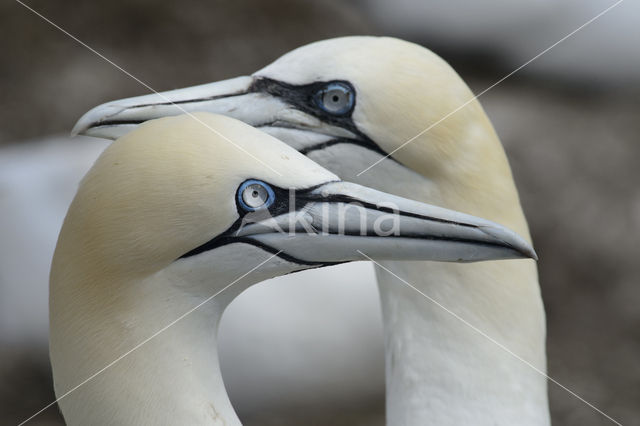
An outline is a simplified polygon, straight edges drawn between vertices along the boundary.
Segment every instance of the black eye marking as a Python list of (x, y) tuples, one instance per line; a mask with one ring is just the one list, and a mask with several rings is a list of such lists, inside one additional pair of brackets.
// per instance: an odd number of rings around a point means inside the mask
[[(398, 162), (394, 157), (388, 157), (388, 153), (356, 126), (352, 118), (353, 113), (357, 105), (357, 99), (358, 95), (355, 88), (350, 82), (342, 80), (335, 80), (326, 82), (316, 82), (304, 85), (295, 85), (264, 77), (257, 77), (247, 92), (252, 93), (265, 93), (281, 99), (288, 104), (301, 111), (317, 118), (328, 124), (345, 129), (354, 134), (356, 138), (338, 138), (300, 151), (305, 155), (313, 151), (320, 150), (339, 143), (350, 143), (370, 150), (393, 161)], [(325, 93), (327, 88), (337, 86), (350, 93), (350, 108), (339, 114), (329, 112), (318, 104), (318, 97), (320, 93)], [(333, 92), (328, 100), (333, 101)]]
[[(182, 255), (177, 259), (184, 259), (231, 243), (245, 243), (259, 247), (288, 261), (302, 265), (315, 265), (319, 266), (336, 264), (344, 262), (317, 262), (300, 260), (291, 255), (280, 252), (266, 245), (249, 238), (237, 236), (237, 232), (250, 215), (257, 215), (250, 220), (260, 220), (265, 219), (269, 216), (274, 217), (291, 212), (297, 212), (310, 202), (323, 201), (313, 191), (317, 188), (329, 182), (325, 182), (305, 188), (299, 188), (295, 190), (284, 188), (255, 179), (248, 179), (239, 186), (235, 197), (239, 216), (237, 220), (225, 231), (199, 246)], [(243, 194), (249, 196), (249, 202), (254, 201), (254, 190), (259, 200), (262, 193), (263, 186), (269, 197), (262, 207), (254, 208), (244, 199)]]
[[(351, 119), (351, 116), (357, 103), (357, 94), (355, 88), (348, 81), (338, 80), (326, 82), (316, 82), (304, 85), (294, 85), (267, 78), (258, 78), (254, 82), (248, 92), (260, 92), (267, 93), (275, 97), (281, 98), (294, 107), (306, 113), (316, 117), (327, 123), (341, 127), (358, 134), (360, 133)], [(325, 92), (330, 87), (349, 94), (347, 99), (350, 107), (339, 114), (331, 112), (320, 105), (322, 99), (318, 99), (319, 94)], [(331, 102), (333, 95), (340, 96), (340, 93), (332, 93), (327, 100)]]

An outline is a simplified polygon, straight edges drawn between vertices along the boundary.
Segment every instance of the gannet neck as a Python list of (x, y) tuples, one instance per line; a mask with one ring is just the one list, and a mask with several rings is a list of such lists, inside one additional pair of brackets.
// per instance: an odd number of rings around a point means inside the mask
[[(427, 424), (450, 425), (470, 424), (479, 425), (546, 425), (550, 424), (546, 378), (434, 303), (421, 295), (381, 268), (377, 268), (384, 322), (386, 357), (387, 415), (389, 424), (410, 426)], [(546, 334), (545, 315), (540, 293), (535, 262), (521, 261), (462, 265), (430, 262), (386, 262), (386, 266), (396, 274), (544, 373), (546, 369), (545, 338)], [(482, 215), (507, 226), (529, 239), (529, 232), (507, 161), (497, 137), (491, 129), (483, 135), (493, 151), (491, 165), (464, 180), (449, 178), (440, 180), (434, 185), (430, 179), (414, 179), (412, 184), (404, 188), (396, 187), (393, 191), (398, 194), (432, 202), (469, 213)], [(380, 190), (392, 190), (379, 185)]]
[[(479, 425), (544, 425), (549, 424), (546, 379), (473, 329), (387, 272), (377, 268), (383, 310), (386, 356), (387, 416), (390, 425), (420, 425), (427, 424), (450, 425), (470, 424)], [(412, 285), (542, 371), (546, 371), (545, 350), (545, 327), (543, 310), (533, 266), (527, 262), (517, 261), (506, 267), (496, 262), (484, 265), (449, 265), (423, 262), (416, 264), (390, 261), (384, 265)]]
[[(217, 350), (218, 325), (225, 308), (239, 294), (252, 284), (291, 271), (291, 264), (257, 248), (232, 246), (217, 249), (215, 255), (203, 254), (184, 261), (177, 261), (161, 271), (141, 279), (101, 282), (98, 275), (75, 274), (62, 265), (52, 268), (51, 291), (57, 297), (51, 299), (51, 339), (50, 348), (56, 394), (61, 396), (105, 367), (109, 367), (58, 402), (68, 424), (152, 425), (157, 424), (220, 425), (230, 426), (241, 424), (229, 400), (221, 375)], [(224, 269), (225, 265), (236, 264), (240, 258), (246, 260), (247, 256), (251, 261), (244, 271)], [(260, 268), (252, 271), (255, 266), (264, 262)], [(124, 354), (128, 354), (115, 363)]]
[[(549, 416), (546, 378), (509, 354), (386, 271), (376, 267), (383, 312), (386, 354), (387, 418), (390, 426), (485, 424), (549, 425)], [(460, 151), (460, 161), (441, 167), (438, 173), (418, 161), (420, 156), (415, 153), (415, 168), (411, 169), (392, 161), (384, 161), (365, 173), (355, 177), (352, 170), (363, 170), (376, 160), (376, 155), (367, 150), (345, 146), (337, 146), (311, 154), (310, 158), (341, 176), (352, 176), (357, 183), (410, 198), (485, 217), (502, 224), (530, 239), (528, 227), (505, 153), (496, 134), (479, 105), (474, 105), (476, 114), (467, 127), (457, 131), (467, 148)], [(385, 267), (532, 364), (542, 372), (546, 372), (545, 339), (545, 316), (534, 261), (513, 261), (463, 265), (432, 262), (383, 262)], [(348, 168), (342, 168), (345, 156), (351, 159)], [(483, 158), (479, 165), (468, 159)], [(407, 145), (405, 149), (409, 152), (415, 147)]]
[[(228, 259), (213, 259), (203, 256), (189, 262), (177, 262), (164, 270), (143, 279), (103, 283), (91, 276), (76, 283), (57, 281), (57, 270), (52, 275), (52, 292), (58, 296), (51, 303), (51, 353), (56, 394), (62, 395), (129, 351), (133, 351), (59, 402), (68, 424), (110, 424), (127, 425), (158, 424), (221, 425), (240, 425), (226, 392), (220, 371), (216, 344), (218, 324), (225, 307), (238, 294), (255, 281), (272, 276), (260, 274), (239, 281), (223, 293), (197, 309), (193, 309), (237, 278), (234, 274), (203, 267), (204, 263), (221, 263)], [(255, 258), (259, 260), (267, 255), (256, 250)], [(135, 349), (138, 344), (155, 335), (152, 339)]]

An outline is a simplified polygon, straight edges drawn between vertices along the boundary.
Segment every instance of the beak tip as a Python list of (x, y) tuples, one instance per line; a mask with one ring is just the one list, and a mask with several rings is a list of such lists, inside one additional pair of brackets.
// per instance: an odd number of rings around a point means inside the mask
[(530, 248), (530, 249), (529, 253), (527, 253), (529, 257), (535, 261), (538, 261), (539, 259), (537, 254), (533, 248)]
[(71, 136), (88, 135), (88, 131), (98, 123), (104, 117), (99, 117), (96, 113), (96, 107), (86, 113), (78, 120), (74, 126), (71, 131)]
[(538, 261), (538, 256), (530, 243), (514, 232), (499, 225), (493, 224), (489, 226), (481, 226), (482, 231), (499, 241), (501, 241), (506, 247), (510, 247), (513, 251), (519, 254), (521, 258), (529, 258)]
[(124, 108), (116, 103), (106, 103), (93, 108), (80, 117), (80, 118), (76, 123), (71, 131), (71, 136), (84, 135), (92, 136), (90, 130), (106, 120), (122, 112)]
[(90, 126), (83, 122), (82, 117), (74, 126), (69, 134), (73, 137), (84, 134), (84, 132), (86, 132)]

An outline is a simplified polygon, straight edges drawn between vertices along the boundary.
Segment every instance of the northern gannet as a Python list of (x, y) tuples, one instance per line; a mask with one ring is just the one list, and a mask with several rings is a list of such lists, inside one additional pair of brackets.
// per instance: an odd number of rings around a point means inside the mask
[[(79, 120), (74, 132), (109, 138), (122, 134), (147, 119), (189, 111), (205, 110), (235, 117), (274, 135), (347, 181), (355, 182), (401, 196), (484, 217), (508, 227), (529, 240), (529, 232), (505, 152), (487, 116), (466, 84), (444, 60), (421, 46), (393, 38), (379, 37), (347, 37), (316, 42), (292, 51), (252, 75), (194, 87), (110, 102), (92, 109)], [(526, 260), (465, 265), (425, 262), (383, 262), (383, 266), (484, 332), (484, 336), (412, 290), (382, 268), (377, 268), (385, 331), (387, 420), (389, 425), (496, 425), (549, 425), (545, 346), (546, 327), (535, 262)], [(498, 346), (496, 341), (529, 363), (530, 367)]]
[(459, 261), (536, 257), (530, 245), (514, 233), (492, 222), (340, 181), (338, 177), (276, 139), (237, 120), (207, 113), (151, 120), (109, 146), (85, 176), (65, 218), (52, 263), (50, 286), (50, 348), (56, 394), (68, 425), (100, 424), (129, 425), (231, 425), (240, 423), (226, 394), (219, 368), (216, 349), (217, 325), (225, 307), (249, 285), (275, 276), (341, 262), (364, 259), (361, 252), (378, 259), (424, 259)]

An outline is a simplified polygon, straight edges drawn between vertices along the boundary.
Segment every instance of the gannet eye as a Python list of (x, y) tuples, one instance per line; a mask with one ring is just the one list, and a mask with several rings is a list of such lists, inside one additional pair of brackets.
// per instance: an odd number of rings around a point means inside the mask
[(355, 97), (353, 88), (345, 83), (333, 82), (326, 85), (326, 86), (317, 92), (315, 97), (317, 105), (324, 111), (333, 115), (344, 115), (349, 113), (353, 109)]
[(260, 209), (268, 208), (275, 201), (275, 195), (273, 189), (267, 184), (261, 181), (250, 179), (241, 184), (238, 190), (237, 197), (238, 202), (242, 209), (249, 211), (254, 211)]

